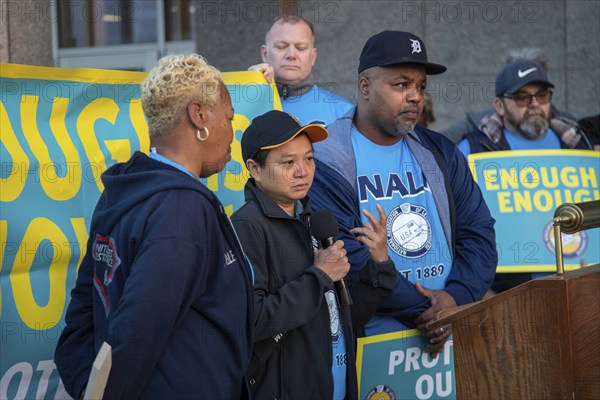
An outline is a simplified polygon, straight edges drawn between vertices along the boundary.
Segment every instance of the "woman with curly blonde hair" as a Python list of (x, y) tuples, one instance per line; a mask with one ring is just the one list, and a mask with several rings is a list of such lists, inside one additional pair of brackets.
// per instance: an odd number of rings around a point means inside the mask
[(149, 156), (137, 151), (128, 162), (112, 166), (101, 176), (105, 187), (93, 214), (87, 247), (65, 320), (66, 324), (56, 349), (55, 362), (68, 393), (76, 399), (84, 394), (94, 358), (103, 342), (112, 345), (112, 366), (103, 398), (199, 398), (247, 398), (248, 394), (244, 376), (252, 345), (252, 273), (230, 223), (219, 200), (199, 180), (222, 170), (229, 159), (233, 134), (231, 122), (234, 114), (229, 94), (218, 71), (199, 55), (169, 55), (161, 59), (142, 84), (142, 104), (148, 123), (152, 149)]

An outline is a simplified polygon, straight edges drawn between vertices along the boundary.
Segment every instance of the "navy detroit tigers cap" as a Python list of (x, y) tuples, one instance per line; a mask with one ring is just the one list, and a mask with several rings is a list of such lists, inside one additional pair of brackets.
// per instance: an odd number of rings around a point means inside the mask
[(245, 163), (249, 159), (253, 159), (260, 150), (267, 150), (279, 147), (289, 142), (301, 133), (306, 133), (309, 139), (312, 143), (321, 141), (327, 138), (328, 134), (327, 130), (322, 126), (318, 124), (310, 124), (303, 126), (297, 120), (289, 114), (282, 111), (272, 110), (253, 119), (252, 123), (244, 132), (241, 140), (242, 156)]
[(548, 79), (545, 69), (540, 63), (532, 60), (519, 60), (507, 65), (501, 69), (497, 76), (495, 85), (496, 89), (496, 96), (499, 97), (505, 94), (513, 94), (528, 83), (542, 83), (554, 89), (554, 86)]
[(430, 75), (441, 74), (447, 70), (446, 66), (429, 62), (427, 58), (426, 48), (422, 40), (417, 36), (408, 32), (387, 30), (374, 35), (369, 38), (365, 44), (361, 52), (358, 71), (359, 73), (369, 68), (377, 66), (389, 66), (406, 63), (422, 65), (426, 68), (426, 73)]

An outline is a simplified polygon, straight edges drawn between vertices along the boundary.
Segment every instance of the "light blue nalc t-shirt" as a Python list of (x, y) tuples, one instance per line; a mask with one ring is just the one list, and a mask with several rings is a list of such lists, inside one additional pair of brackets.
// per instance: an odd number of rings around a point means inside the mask
[(344, 330), (339, 311), (339, 305), (336, 294), (333, 290), (329, 290), (324, 295), (329, 310), (332, 346), (332, 373), (334, 385), (334, 389), (333, 400), (344, 400), (346, 393), (346, 379), (347, 359)]
[[(418, 282), (428, 289), (443, 289), (452, 265), (452, 256), (441, 223), (432, 193), (419, 165), (405, 140), (390, 146), (383, 146), (375, 144), (360, 133), (353, 127), (351, 134), (357, 169), (357, 185), (361, 212), (366, 209), (378, 219), (377, 203), (382, 206), (387, 217), (388, 252), (400, 274), (413, 283)], [(376, 316), (365, 325), (366, 335), (373, 335), (408, 329), (403, 324), (390, 317)], [(363, 214), (362, 223), (369, 222)]]
[(303, 94), (298, 96), (291, 96), (285, 99), (281, 98), (282, 109), (296, 118), (303, 125), (311, 123), (319, 124), (325, 126), (333, 122), (342, 116), (353, 107), (353, 104), (343, 98), (336, 95), (313, 84), (310, 90)]
[[(502, 131), (508, 143), (511, 150), (554, 150), (561, 149), (560, 141), (557, 134), (552, 129), (548, 128), (546, 135), (542, 138), (537, 140), (530, 140), (517, 135), (506, 129)], [(458, 145), (459, 149), (467, 158), (471, 151), (469, 143), (467, 139), (463, 139)], [(533, 280), (541, 277), (550, 275), (552, 273), (530, 273)]]
[[(333, 400), (343, 400), (346, 395), (346, 381), (347, 357), (343, 324), (340, 315), (340, 306), (336, 294), (334, 290), (329, 290), (323, 294), (328, 308), (330, 323), (330, 329), (332, 348), (332, 366), (331, 366), (334, 388)], [(304, 209), (301, 201), (296, 201), (295, 206), (296, 218), (299, 218)], [(317, 250), (316, 240), (313, 239), (313, 250)]]

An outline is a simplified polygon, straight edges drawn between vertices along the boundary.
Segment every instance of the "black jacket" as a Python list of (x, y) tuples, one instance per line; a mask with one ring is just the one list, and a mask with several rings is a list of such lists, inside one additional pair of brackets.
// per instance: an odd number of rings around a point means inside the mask
[[(246, 204), (233, 215), (232, 219), (246, 253), (252, 263), (255, 274), (254, 290), (255, 296), (255, 331), (253, 352), (247, 374), (254, 399), (331, 399), (333, 395), (333, 380), (331, 372), (332, 356), (329, 311), (323, 294), (335, 286), (327, 275), (314, 265), (313, 239), (310, 233), (310, 221), (311, 211), (308, 198), (303, 199), (304, 210), (299, 219), (288, 216), (281, 208), (255, 185), (251, 178), (245, 188)], [(374, 313), (377, 308), (392, 291), (395, 281), (395, 268), (391, 261), (383, 264), (371, 263), (361, 274), (361, 282), (350, 290), (354, 301), (353, 307), (339, 307), (346, 340), (347, 366), (346, 399), (356, 399), (358, 395), (356, 378), (354, 329), (360, 328)]]

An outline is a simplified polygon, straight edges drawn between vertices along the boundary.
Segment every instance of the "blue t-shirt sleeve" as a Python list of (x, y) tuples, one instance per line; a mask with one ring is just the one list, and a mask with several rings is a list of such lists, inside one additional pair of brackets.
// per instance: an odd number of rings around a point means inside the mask
[(466, 159), (467, 157), (468, 159), (468, 155), (471, 154), (470, 144), (469, 143), (467, 139), (465, 138), (459, 142), (457, 146), (461, 152), (462, 152)]

